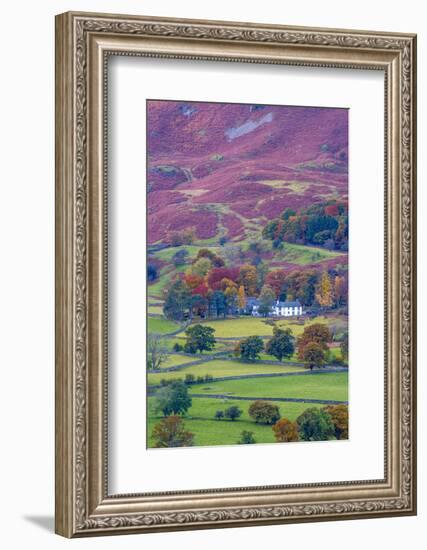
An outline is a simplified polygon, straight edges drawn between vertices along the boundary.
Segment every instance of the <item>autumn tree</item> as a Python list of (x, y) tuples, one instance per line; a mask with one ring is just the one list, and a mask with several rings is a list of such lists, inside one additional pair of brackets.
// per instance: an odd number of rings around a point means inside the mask
[(273, 337), (267, 342), (266, 347), (266, 353), (275, 357), (280, 361), (284, 358), (289, 358), (294, 354), (295, 348), (295, 340), (290, 329), (281, 329), (276, 326), (273, 329)]
[(344, 276), (340, 276), (336, 275), (334, 279), (334, 293), (335, 303), (337, 307), (347, 304), (347, 287), (346, 280)]
[(287, 276), (286, 272), (283, 270), (274, 270), (269, 273), (266, 277), (266, 282), (274, 291), (277, 298), (281, 295), (285, 285)]
[(259, 356), (260, 352), (264, 350), (264, 344), (262, 338), (259, 336), (250, 336), (245, 339), (240, 341), (237, 345), (235, 349), (235, 354), (243, 359), (247, 361), (253, 361), (260, 357)]
[(239, 283), (244, 286), (245, 291), (247, 296), (252, 296), (256, 294), (257, 286), (257, 272), (255, 266), (250, 265), (246, 264), (241, 266), (239, 272)]
[(274, 424), (279, 420), (280, 416), (280, 412), (278, 406), (270, 403), (266, 401), (257, 400), (252, 403), (249, 408), (248, 411), (249, 416), (257, 423), (264, 424)]
[(328, 350), (328, 343), (332, 341), (332, 335), (330, 330), (328, 326), (324, 324), (320, 323), (315, 323), (305, 327), (303, 333), (297, 338), (298, 356), (302, 360), (301, 354), (304, 347), (309, 343), (314, 342), (319, 344), (326, 353)]
[(286, 418), (282, 418), (275, 423), (272, 427), (273, 433), (274, 431), (274, 436), (277, 442), (292, 442), (299, 441), (298, 424)]
[(321, 441), (335, 439), (335, 427), (329, 413), (322, 409), (314, 407), (305, 410), (296, 420), (300, 439), (304, 441)]
[(156, 411), (162, 412), (163, 416), (168, 416), (172, 414), (185, 414), (192, 404), (192, 400), (188, 393), (187, 385), (181, 380), (176, 380), (158, 389), (155, 395), (156, 403)]
[(349, 416), (348, 411), (348, 406), (344, 404), (340, 404), (336, 405), (329, 405), (323, 408), (330, 415), (335, 428), (335, 437), (339, 440), (343, 440), (348, 439), (348, 420)]
[(147, 347), (147, 368), (150, 370), (155, 370), (160, 369), (161, 365), (167, 361), (168, 355), (168, 350), (165, 343), (159, 335), (153, 334), (149, 334), (148, 338)]
[(275, 294), (272, 288), (268, 285), (264, 285), (261, 290), (259, 297), (259, 304), (258, 311), (260, 315), (265, 316), (269, 315), (275, 302)]
[(192, 291), (196, 288), (203, 284), (204, 280), (203, 276), (198, 275), (191, 272), (189, 272), (184, 275), (184, 282), (191, 292)]
[(182, 447), (192, 446), (194, 443), (194, 434), (186, 430), (182, 418), (178, 416), (175, 415), (169, 416), (163, 419), (155, 425), (152, 432), (152, 436), (155, 448)]
[(198, 252), (197, 256), (195, 261), (196, 261), (201, 258), (205, 258), (209, 259), (214, 267), (222, 267), (225, 265), (223, 259), (210, 250), (206, 248), (201, 248)]
[(316, 299), (319, 305), (324, 308), (331, 307), (333, 304), (333, 300), (334, 300), (332, 284), (330, 277), (326, 269), (322, 274), (317, 290), (316, 295)]
[(320, 343), (312, 342), (308, 342), (302, 349), (299, 357), (307, 366), (311, 371), (315, 367), (320, 368), (325, 362), (325, 352)]
[(194, 227), (190, 227), (192, 228), (188, 228), (181, 230), (173, 231), (169, 232), (168, 237), (169, 244), (174, 247), (184, 245), (189, 245), (193, 244), (196, 239), (196, 231)]
[(208, 274), (212, 267), (212, 263), (209, 259), (205, 257), (200, 257), (197, 261), (193, 263), (189, 269), (189, 272), (194, 275), (197, 275), (201, 277), (205, 277)]
[(184, 350), (189, 351), (192, 353), (207, 351), (211, 351), (214, 347), (216, 343), (216, 341), (214, 337), (215, 329), (209, 326), (199, 324), (190, 326), (185, 332), (187, 340), (185, 345)]
[(243, 285), (240, 285), (238, 290), (237, 301), (240, 312), (241, 311), (245, 310), (247, 301), (246, 302), (246, 297), (245, 290)]

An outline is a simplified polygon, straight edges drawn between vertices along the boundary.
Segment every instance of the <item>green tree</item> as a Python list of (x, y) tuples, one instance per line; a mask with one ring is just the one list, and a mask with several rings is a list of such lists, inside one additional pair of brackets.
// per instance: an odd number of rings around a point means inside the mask
[(189, 253), (187, 249), (183, 248), (181, 249), (180, 249), (173, 255), (172, 260), (175, 266), (176, 267), (180, 266), (186, 263), (186, 260), (189, 255)]
[(209, 259), (205, 257), (200, 257), (196, 262), (192, 264), (191, 268), (189, 270), (193, 275), (197, 275), (203, 277), (210, 271), (212, 267), (212, 263)]
[(220, 410), (217, 410), (215, 413), (215, 419), (218, 420), (222, 420), (224, 417), (224, 411)]
[(280, 412), (278, 406), (265, 401), (258, 400), (253, 402), (250, 406), (248, 410), (249, 415), (256, 423), (265, 424), (275, 424), (280, 418)]
[(209, 297), (209, 307), (210, 311), (214, 313), (216, 317), (220, 317), (221, 315), (226, 316), (227, 308), (226, 298), (223, 291), (217, 290), (212, 293)]
[(149, 334), (148, 338), (147, 347), (147, 368), (150, 370), (156, 370), (160, 368), (162, 364), (166, 362), (168, 358), (168, 350), (160, 336), (153, 334)]
[(187, 287), (182, 280), (178, 279), (171, 285), (167, 292), (165, 302), (163, 309), (164, 314), (168, 319), (179, 320), (179, 321), (183, 320), (190, 310), (191, 304), (191, 294)]
[(256, 442), (255, 438), (254, 437), (253, 432), (245, 430), (244, 429), (241, 433), (241, 437), (239, 441), (236, 443), (241, 444), (255, 444)]
[(258, 311), (262, 316), (266, 316), (270, 314), (273, 306), (275, 302), (275, 294), (272, 288), (268, 285), (264, 285), (261, 290), (259, 297), (259, 306)]
[(196, 324), (189, 327), (185, 332), (187, 340), (186, 347), (191, 348), (191, 353), (195, 353), (198, 351), (202, 352), (205, 351), (210, 351), (215, 347), (216, 341), (214, 337), (215, 329), (209, 326), (205, 326), (200, 324)]
[(160, 411), (165, 416), (181, 414), (185, 414), (192, 404), (192, 400), (188, 393), (188, 389), (185, 383), (181, 380), (176, 380), (158, 389), (155, 395), (156, 401), (156, 411)]
[(335, 439), (335, 427), (329, 413), (324, 410), (315, 407), (305, 410), (296, 420), (297, 423), (300, 439), (304, 441), (321, 441)]
[(286, 418), (279, 419), (272, 427), (273, 432), (277, 442), (294, 442), (299, 440), (298, 424)]
[(229, 420), (234, 421), (241, 416), (243, 412), (239, 407), (235, 406), (230, 406), (230, 407), (226, 409), (224, 413), (225, 417), (231, 419)]
[(267, 342), (266, 347), (266, 353), (275, 357), (281, 362), (283, 358), (289, 358), (294, 354), (295, 348), (295, 339), (290, 329), (281, 329), (277, 327), (274, 327), (273, 332), (273, 337)]
[(260, 352), (264, 350), (264, 344), (262, 338), (258, 336), (249, 336), (249, 337), (239, 342), (235, 349), (235, 354), (239, 356), (243, 359), (249, 361), (253, 361), (260, 357), (259, 356)]
[(186, 430), (182, 420), (179, 416), (168, 416), (156, 424), (153, 429), (152, 436), (154, 443), (154, 447), (158, 448), (179, 447), (183, 447), (192, 446), (194, 443), (194, 434)]

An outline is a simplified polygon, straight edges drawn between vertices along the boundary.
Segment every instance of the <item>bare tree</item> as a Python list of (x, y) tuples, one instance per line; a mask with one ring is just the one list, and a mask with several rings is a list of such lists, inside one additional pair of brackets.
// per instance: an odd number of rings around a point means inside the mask
[(167, 360), (168, 355), (168, 351), (165, 345), (163, 340), (157, 335), (149, 335), (148, 339), (147, 348), (147, 368), (150, 370), (156, 370), (160, 368), (163, 363)]

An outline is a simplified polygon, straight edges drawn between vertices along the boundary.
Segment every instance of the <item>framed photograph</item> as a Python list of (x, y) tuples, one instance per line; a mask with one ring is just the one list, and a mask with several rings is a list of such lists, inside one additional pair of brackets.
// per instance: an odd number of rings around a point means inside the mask
[(416, 514), (416, 265), (415, 204), (416, 36), (410, 34), (306, 28), (69, 12), (56, 17), (56, 533), (69, 537), (407, 515)]

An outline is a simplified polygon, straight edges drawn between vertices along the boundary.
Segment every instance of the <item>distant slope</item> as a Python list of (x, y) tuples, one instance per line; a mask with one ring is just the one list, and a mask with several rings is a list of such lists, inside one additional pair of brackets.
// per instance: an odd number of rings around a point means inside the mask
[(150, 101), (148, 105), (148, 164), (147, 173), (149, 224), (148, 238), (150, 243), (165, 241), (169, 231), (195, 226), (198, 239), (214, 239), (226, 235), (230, 240), (240, 241), (253, 234), (259, 224), (278, 215), (286, 207), (299, 207), (329, 198), (347, 198), (348, 160), (348, 117), (346, 109), (271, 106), (164, 101)]

